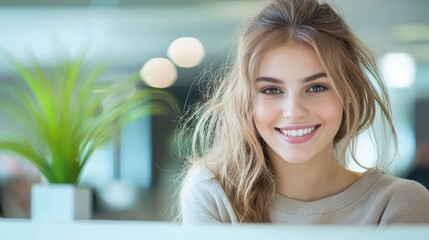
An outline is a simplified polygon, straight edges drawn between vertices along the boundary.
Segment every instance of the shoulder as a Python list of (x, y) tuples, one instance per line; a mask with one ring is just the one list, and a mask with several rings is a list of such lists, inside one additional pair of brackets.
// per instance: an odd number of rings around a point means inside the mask
[(429, 193), (427, 189), (422, 185), (416, 181), (395, 177), (385, 175), (381, 174), (377, 182), (379, 184), (376, 186), (383, 190), (393, 199), (400, 199), (404, 198), (408, 200), (415, 198), (415, 200), (429, 201)]
[(209, 182), (216, 179), (215, 174), (207, 167), (201, 164), (197, 164), (197, 165), (192, 166), (189, 170), (184, 181), (184, 186), (192, 188), (199, 184)]
[(384, 197), (386, 201), (385, 209), (380, 224), (429, 224), (429, 192), (424, 186), (417, 182), (409, 180), (383, 175), (382, 174), (375, 185), (380, 195)]
[(190, 169), (184, 181), (180, 195), (180, 200), (182, 220), (183, 223), (204, 223), (227, 222), (232, 222), (235, 220), (235, 216), (227, 197), (215, 175), (212, 171), (205, 166), (201, 165), (197, 165)]
[(214, 173), (207, 167), (203, 165), (195, 165), (189, 170), (183, 182), (181, 193), (181, 198), (188, 198), (192, 197), (193, 198), (197, 197), (200, 198), (209, 198), (209, 197), (213, 198), (217, 196), (219, 192), (223, 192), (222, 188)]

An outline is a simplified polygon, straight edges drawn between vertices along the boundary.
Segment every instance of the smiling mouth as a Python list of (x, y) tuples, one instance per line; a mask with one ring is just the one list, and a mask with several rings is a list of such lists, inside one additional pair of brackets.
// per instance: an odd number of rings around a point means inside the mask
[(303, 128), (299, 129), (284, 129), (276, 128), (276, 132), (277, 131), (288, 138), (300, 138), (310, 136), (320, 127), (320, 124), (312, 127)]

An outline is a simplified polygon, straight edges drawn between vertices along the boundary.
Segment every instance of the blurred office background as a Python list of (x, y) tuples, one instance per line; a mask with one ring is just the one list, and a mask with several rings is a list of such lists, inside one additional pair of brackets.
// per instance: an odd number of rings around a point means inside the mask
[[(106, 53), (120, 60), (109, 74), (125, 74), (139, 71), (148, 60), (157, 57), (167, 58), (167, 49), (174, 40), (181, 37), (194, 37), (204, 45), (204, 60), (197, 66), (186, 68), (176, 66), (178, 79), (166, 89), (178, 99), (180, 108), (198, 102), (200, 82), (210, 81), (210, 76), (223, 64), (230, 49), (234, 44), (237, 30), (264, 5), (266, 1), (205, 0), (0, 0), (0, 49), (5, 49), (24, 62), (31, 52), (48, 68), (52, 63), (59, 43), (71, 56), (84, 46), (90, 46), (90, 56), (98, 56)], [(364, 0), (360, 1), (342, 0), (328, 0), (336, 5), (354, 31), (375, 53), (389, 86), (399, 141), (399, 162), (391, 168), (389, 174), (415, 179), (428, 185), (429, 169), (429, 59), (429, 0)], [(120, 137), (96, 152), (86, 167), (81, 178), (83, 184), (93, 187), (95, 196), (93, 218), (99, 219), (156, 220), (168, 221), (174, 219), (176, 213), (173, 207), (179, 183), (177, 179), (181, 163), (173, 153), (175, 148), (173, 142), (178, 116), (157, 116), (144, 118), (132, 123), (123, 130)], [(0, 209), (2, 217), (15, 218), (29, 218), (30, 185), (41, 180), (39, 172), (25, 161), (7, 153), (0, 153)], [(0, 81), (10, 81), (11, 67), (0, 57)], [(361, 157), (371, 166), (371, 148), (367, 150), (363, 141)], [(7, 128), (7, 123), (0, 118), (0, 128)]]

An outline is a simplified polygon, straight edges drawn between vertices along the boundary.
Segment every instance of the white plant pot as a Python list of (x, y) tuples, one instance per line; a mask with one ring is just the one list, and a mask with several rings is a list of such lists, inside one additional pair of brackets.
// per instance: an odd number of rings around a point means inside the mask
[(31, 219), (37, 221), (69, 221), (89, 219), (91, 218), (92, 204), (92, 198), (91, 189), (87, 188), (79, 187), (69, 184), (48, 184), (44, 185), (33, 185), (31, 192)]

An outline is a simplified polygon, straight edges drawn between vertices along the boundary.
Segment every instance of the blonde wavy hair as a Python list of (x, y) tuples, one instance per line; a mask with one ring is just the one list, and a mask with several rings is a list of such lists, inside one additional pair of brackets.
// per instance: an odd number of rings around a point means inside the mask
[(270, 222), (269, 213), (269, 206), (275, 194), (275, 175), (271, 164), (265, 153), (264, 142), (259, 135), (255, 127), (252, 114), (257, 95), (255, 88), (258, 65), (262, 54), (268, 49), (290, 41), (310, 46), (317, 54), (328, 75), (333, 79), (336, 91), (342, 102), (344, 112), (341, 126), (334, 139), (338, 161), (345, 164), (346, 157), (350, 157), (359, 164), (356, 157), (356, 137), (364, 131), (374, 126), (376, 115), (380, 116), (387, 133), (391, 135), (396, 149), (396, 133), (392, 122), (390, 106), (386, 88), (378, 72), (375, 60), (370, 52), (354, 35), (341, 16), (334, 11), (327, 3), (319, 3), (315, 0), (274, 0), (261, 11), (247, 26), (242, 34), (230, 68), (224, 77), (209, 87), (204, 101), (194, 108), (181, 129), (182, 134), (192, 134), (191, 152), (186, 156), (187, 162), (185, 173), (192, 173), (192, 167), (203, 164), (211, 170), (225, 191), (239, 221), (243, 223), (263, 223)]

